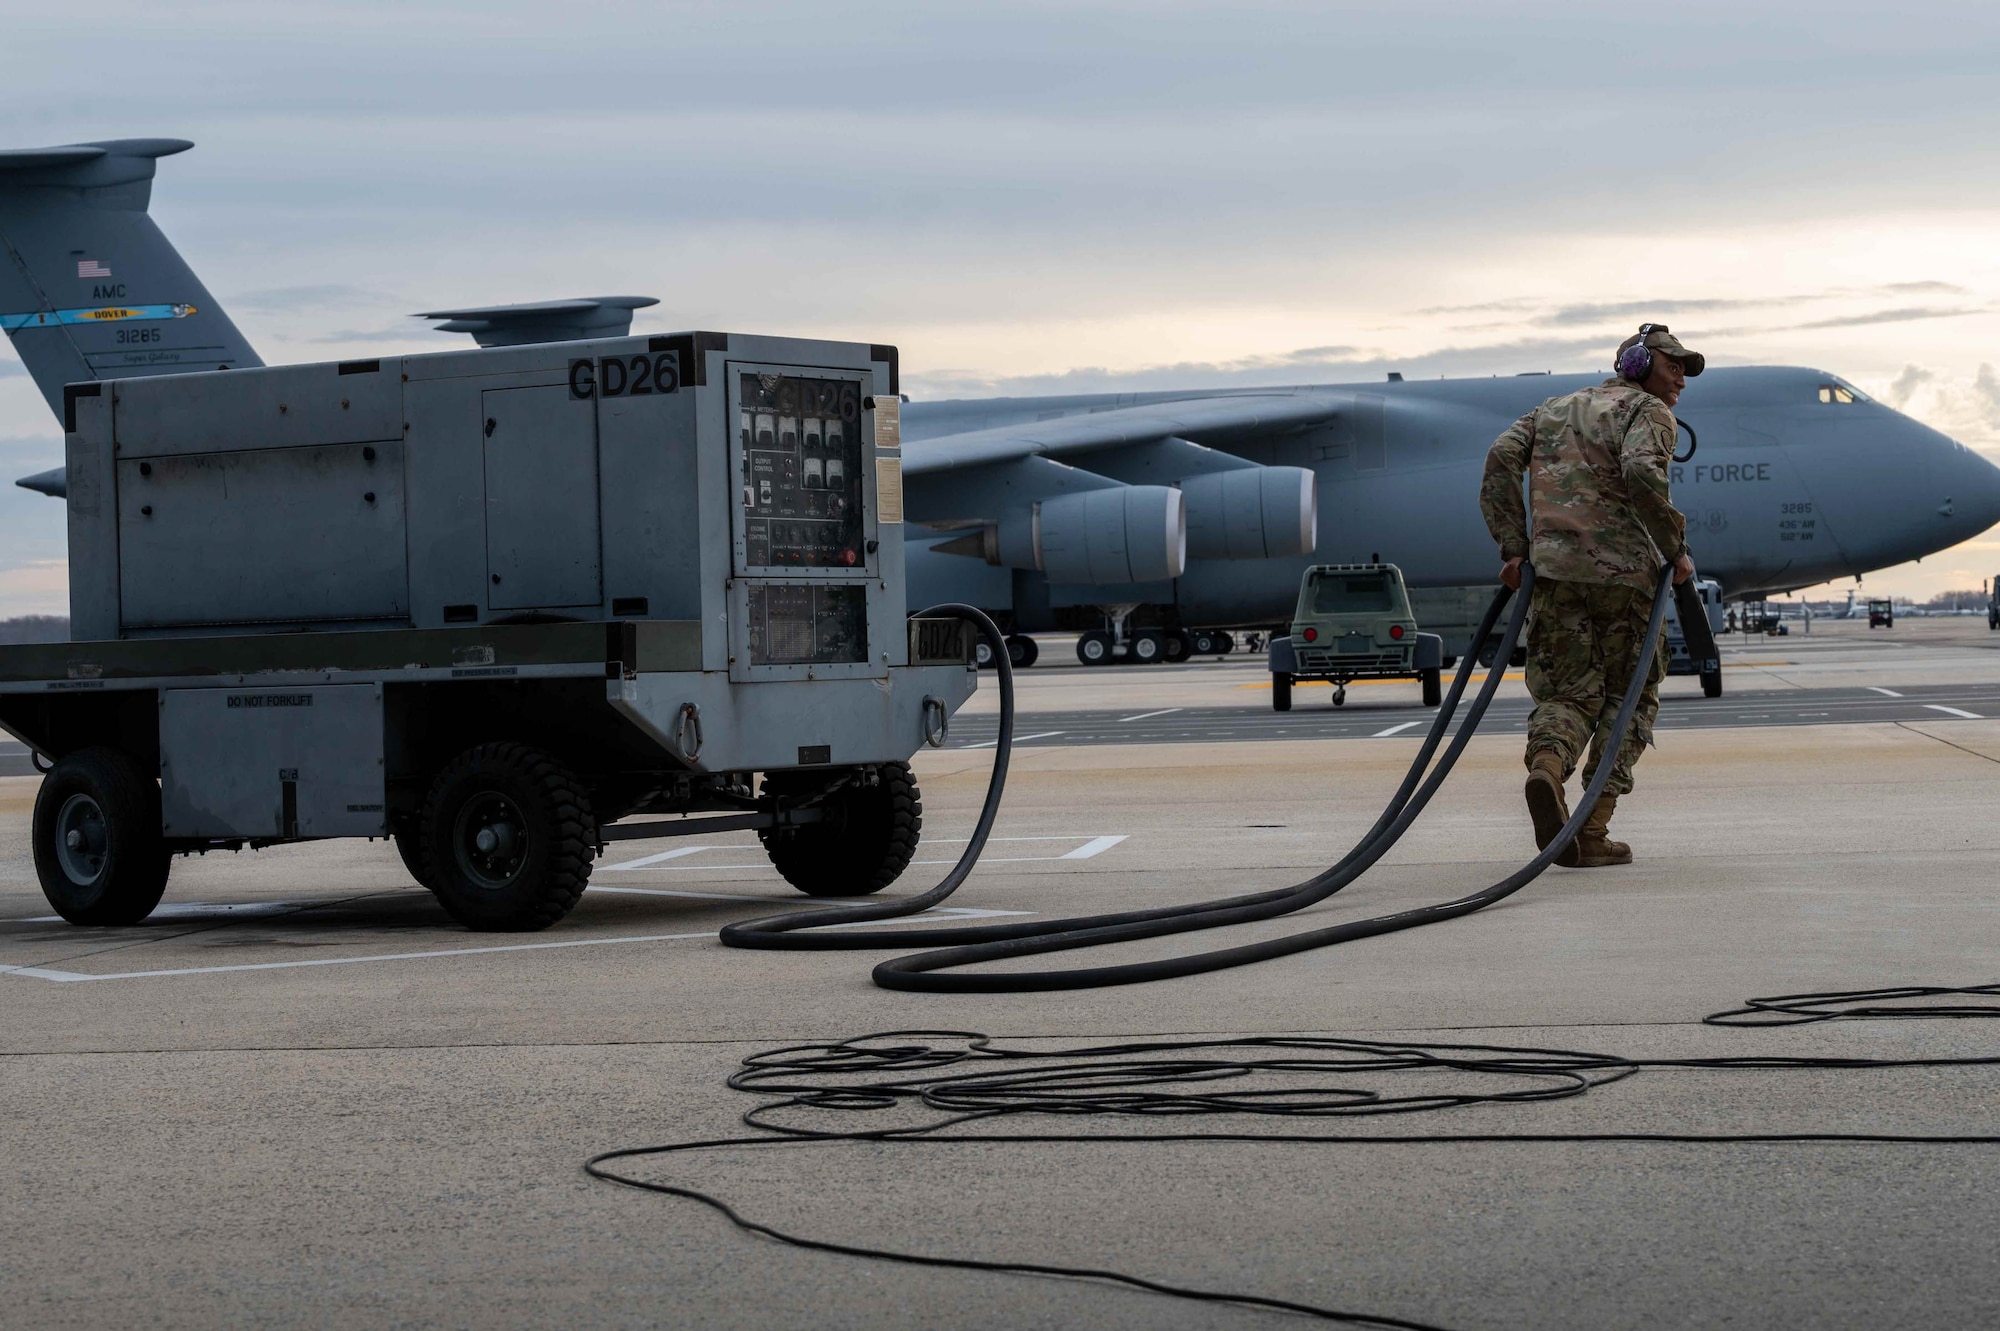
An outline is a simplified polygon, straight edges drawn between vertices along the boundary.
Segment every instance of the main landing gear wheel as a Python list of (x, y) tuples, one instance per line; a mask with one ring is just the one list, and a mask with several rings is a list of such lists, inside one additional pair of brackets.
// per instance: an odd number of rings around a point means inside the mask
[(975, 666), (980, 669), (989, 669), (994, 667), (995, 657), (992, 645), (982, 637), (976, 641), (974, 648)]
[[(1233, 635), (1227, 632), (1217, 632), (1214, 636), (1215, 650), (1218, 654), (1225, 655), (1229, 654), (1236, 650), (1237, 645)], [(1250, 650), (1257, 650), (1254, 641)]]
[[(794, 888), (815, 897), (857, 896), (877, 892), (894, 882), (909, 864), (921, 839), (922, 813), (920, 791), (908, 764), (889, 762), (880, 767), (876, 786), (848, 785), (818, 804), (824, 815), (820, 822), (759, 830), (758, 836), (775, 868)], [(778, 774), (765, 779), (765, 795), (807, 794), (812, 788), (795, 774)]]
[(1155, 664), (1165, 659), (1167, 651), (1166, 641), (1163, 635), (1157, 632), (1148, 631), (1137, 634), (1132, 637), (1129, 649), (1132, 661), (1142, 664)]
[(1206, 656), (1220, 653), (1221, 649), (1217, 646), (1215, 635), (1207, 630), (1195, 630), (1190, 641), (1193, 654)]
[(1165, 660), (1169, 663), (1181, 663), (1190, 657), (1190, 645), (1187, 637), (1179, 631), (1170, 631), (1164, 636), (1165, 650)]
[(1441, 671), (1433, 668), (1420, 671), (1419, 676), (1421, 687), (1422, 706), (1435, 707), (1440, 706), (1442, 693), (1441, 682)]
[(143, 921), (161, 900), (172, 863), (162, 836), (160, 787), (125, 753), (106, 747), (91, 747), (60, 758), (44, 778), (34, 806), (31, 835), (36, 871), (47, 900), (63, 919), (81, 926), (125, 926)]
[(1716, 698), (1721, 696), (1723, 691), (1723, 683), (1720, 669), (1711, 671), (1705, 670), (1700, 673), (1700, 679), (1703, 695), (1709, 698)]
[(1080, 636), (1075, 650), (1081, 663), (1087, 666), (1097, 666), (1109, 664), (1112, 659), (1112, 641), (1109, 635), (1101, 631), (1089, 631)]
[[(1012, 635), (1005, 640), (1011, 664), (1016, 668), (1026, 668), (1035, 664), (1039, 655), (1039, 649), (1035, 639), (1025, 635)], [(980, 646), (990, 652), (982, 637)]]
[(460, 755), (434, 782), (421, 817), (422, 861), (433, 879), (427, 884), (453, 919), (477, 931), (531, 931), (545, 928), (564, 917), (580, 898), (590, 874), (597, 829), (590, 802), (579, 783), (550, 754), (517, 742), (499, 742), (477, 746)]
[(1289, 712), (1292, 707), (1292, 693), (1293, 677), (1288, 673), (1272, 672), (1272, 698), (1274, 712)]

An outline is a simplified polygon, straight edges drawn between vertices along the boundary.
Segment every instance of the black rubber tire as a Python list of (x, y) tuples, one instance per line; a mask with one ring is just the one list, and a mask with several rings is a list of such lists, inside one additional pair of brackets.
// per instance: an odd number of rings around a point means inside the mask
[(1432, 667), (1419, 671), (1422, 705), (1428, 707), (1437, 707), (1442, 703), (1441, 671)]
[(1109, 635), (1100, 631), (1091, 631), (1079, 636), (1076, 649), (1079, 661), (1086, 666), (1099, 666), (1111, 664), (1113, 658), (1113, 644)]
[(1178, 631), (1169, 631), (1164, 636), (1165, 651), (1164, 658), (1167, 663), (1176, 664), (1186, 661), (1192, 653), (1187, 636)]
[(1006, 639), (1011, 664), (1018, 669), (1032, 667), (1039, 658), (1039, 648), (1035, 639), (1026, 635), (1013, 635)]
[(1274, 712), (1289, 712), (1292, 707), (1292, 689), (1293, 679), (1290, 674), (1274, 672), (1272, 676), (1272, 698)]
[(1331, 705), (1335, 707), (1343, 707), (1346, 701), (1345, 685), (1335, 684), (1331, 698)]
[(1723, 681), (1721, 673), (1717, 670), (1712, 672), (1706, 671), (1701, 672), (1700, 677), (1702, 691), (1705, 697), (1717, 698), (1723, 695)]
[(974, 649), (974, 659), (976, 667), (980, 669), (989, 669), (994, 668), (994, 655), (991, 645), (982, 637), (975, 642)]
[(420, 830), (421, 820), (417, 814), (391, 819), (391, 838), (407, 871), (418, 884), (434, 891), (429, 863), (424, 857), (423, 842)]
[[(573, 909), (588, 883), (598, 831), (589, 797), (573, 776), (547, 752), (512, 741), (479, 745), (461, 754), (434, 780), (421, 817), (422, 860), (433, 877), (426, 884), (456, 921), (475, 931), (533, 931), (550, 927)], [(473, 862), (474, 846), (461, 846), (461, 814), (482, 797), (504, 801), (520, 819), (515, 831), (523, 838), (517, 862), (503, 877), (484, 877)]]
[(1216, 650), (1218, 654), (1226, 655), (1236, 651), (1237, 644), (1232, 634), (1225, 632), (1218, 632), (1215, 636)]
[(1166, 638), (1161, 633), (1150, 631), (1136, 634), (1131, 638), (1128, 649), (1130, 660), (1138, 664), (1158, 664), (1166, 660), (1167, 654)]
[[(33, 810), (32, 845), (37, 874), (46, 898), (60, 916), (75, 925), (123, 927), (143, 921), (161, 901), (172, 864), (162, 834), (161, 794), (157, 781), (126, 754), (108, 747), (90, 747), (60, 758), (44, 778)], [(81, 849), (95, 864), (88, 877), (81, 872), (83, 860), (77, 851), (63, 852), (65, 810), (72, 820), (84, 816), (103, 844), (97, 850)]]
[(1191, 650), (1193, 654), (1206, 656), (1216, 654), (1218, 650), (1215, 644), (1214, 635), (1207, 631), (1201, 630), (1196, 630), (1191, 639)]
[[(922, 809), (919, 787), (907, 763), (885, 763), (879, 768), (880, 780), (875, 786), (849, 786), (824, 802), (825, 821), (789, 828), (760, 829), (758, 835), (774, 867), (793, 887), (813, 897), (861, 896), (877, 892), (893, 883), (909, 865), (920, 841)], [(765, 794), (786, 794), (787, 780), (766, 777)]]

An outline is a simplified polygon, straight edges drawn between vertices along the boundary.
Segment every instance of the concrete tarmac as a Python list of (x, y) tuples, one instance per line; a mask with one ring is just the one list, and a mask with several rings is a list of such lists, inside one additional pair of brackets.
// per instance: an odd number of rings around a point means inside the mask
[[(1699, 1017), (1756, 995), (1906, 983), (1989, 984), (2000, 945), (2000, 720), (1930, 717), (1663, 730), (1616, 822), (1640, 858), (1626, 869), (1551, 872), (1506, 903), (1467, 919), (1229, 972), (1123, 989), (1001, 997), (896, 995), (868, 982), (876, 953), (762, 954), (720, 948), (719, 925), (799, 904), (747, 837), (614, 845), (575, 914), (542, 935), (474, 935), (452, 925), (382, 843), (322, 843), (178, 862), (161, 912), (132, 930), (80, 930), (49, 918), (26, 845), (33, 777), (0, 778), (0, 1066), (0, 1208), (10, 1221), (0, 1263), (9, 1326), (161, 1326), (1254, 1327), (1299, 1319), (1074, 1282), (886, 1266), (757, 1241), (693, 1204), (587, 1180), (580, 1161), (610, 1147), (735, 1134), (752, 1098), (722, 1084), (746, 1053), (776, 1045), (918, 1026), (1056, 1043), (1181, 1034), (1319, 1032), (1667, 1055), (1999, 1055), (2000, 1026), (1977, 1021), (1866, 1022), (1766, 1031), (1706, 1028)], [(1961, 1327), (2000, 1319), (2000, 1271), (1987, 1236), (2000, 1217), (2000, 1146), (1103, 1144), (1049, 1146), (852, 1144), (749, 1149), (635, 1167), (717, 1193), (753, 1217), (813, 1235), (948, 1254), (1094, 1265), (1455, 1327)], [(1337, 858), (1370, 823), (1417, 746), (1403, 736), (1023, 747), (989, 858), (951, 907), (1049, 916), (1178, 902), (1294, 883)], [(1579, 1099), (1330, 1124), (1350, 1132), (1785, 1131), (1993, 1133), (2000, 1068), (1647, 1072)], [(1203, 949), (1457, 896), (1500, 878), (1533, 853), (1520, 805), (1519, 734), (1482, 735), (1423, 821), (1364, 881), (1293, 919), (1121, 947), (1119, 960)], [(1984, 647), (1945, 641), (1886, 653), (1861, 639), (1793, 672), (1830, 691), (1972, 685)], [(1035, 674), (1038, 715), (1112, 686), (1129, 716), (1208, 690), (1207, 666)], [(955, 856), (982, 794), (989, 749), (922, 753), (927, 862)], [(1808, 660), (1796, 641), (1754, 647), (1769, 659)], [(924, 863), (891, 894), (933, 882), (942, 864)]]

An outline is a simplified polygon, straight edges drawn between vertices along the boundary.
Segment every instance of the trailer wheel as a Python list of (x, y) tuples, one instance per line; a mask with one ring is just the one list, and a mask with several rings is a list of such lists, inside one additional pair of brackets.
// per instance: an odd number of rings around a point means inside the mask
[(1422, 706), (1435, 707), (1441, 704), (1442, 691), (1440, 669), (1428, 668), (1420, 671)]
[[(815, 897), (857, 896), (877, 892), (894, 882), (909, 864), (917, 848), (922, 824), (922, 806), (918, 784), (906, 763), (882, 764), (879, 783), (873, 787), (847, 786), (820, 804), (825, 816), (821, 822), (785, 828), (760, 829), (758, 835), (775, 868), (794, 888)], [(782, 777), (765, 779), (765, 793), (784, 792), (787, 784)]]
[(589, 800), (579, 783), (550, 754), (517, 742), (498, 742), (477, 746), (460, 755), (434, 782), (421, 817), (421, 859), (430, 872), (429, 887), (452, 917), (470, 929), (482, 931), (529, 931), (543, 929), (564, 917), (580, 898), (590, 874), (597, 827)]
[(60, 916), (76, 925), (123, 926), (142, 922), (161, 900), (172, 863), (162, 835), (161, 797), (158, 785), (127, 754), (105, 747), (91, 747), (58, 759), (42, 782), (33, 813), (33, 851), (38, 877), (47, 899)]
[(1709, 698), (1716, 698), (1721, 696), (1723, 691), (1723, 679), (1719, 668), (1713, 671), (1703, 670), (1700, 674), (1700, 679), (1703, 695)]
[(423, 852), (422, 821), (419, 816), (403, 816), (391, 820), (391, 838), (407, 871), (418, 884), (434, 891), (434, 877)]
[(1274, 671), (1272, 675), (1273, 701), (1273, 710), (1279, 712), (1289, 712), (1292, 707), (1292, 692), (1293, 678), (1290, 674)]

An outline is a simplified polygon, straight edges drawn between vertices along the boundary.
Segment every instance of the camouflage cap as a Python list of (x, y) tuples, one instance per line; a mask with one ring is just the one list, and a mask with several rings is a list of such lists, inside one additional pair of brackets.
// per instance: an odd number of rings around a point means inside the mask
[(1614, 364), (1621, 365), (1624, 353), (1639, 343), (1643, 336), (1647, 349), (1673, 357), (1682, 362), (1685, 375), (1690, 378), (1700, 375), (1705, 367), (1705, 358), (1701, 353), (1689, 351), (1670, 332), (1666, 325), (1649, 323), (1641, 326), (1641, 331), (1630, 336), (1620, 343)]

